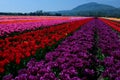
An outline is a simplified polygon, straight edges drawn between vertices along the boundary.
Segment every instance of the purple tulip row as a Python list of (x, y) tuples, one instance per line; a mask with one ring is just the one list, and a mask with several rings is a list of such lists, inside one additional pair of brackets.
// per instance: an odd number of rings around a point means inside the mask
[(14, 76), (10, 74), (6, 76), (4, 76), (3, 80), (96, 80), (95, 77), (96, 73), (94, 69), (92, 66), (93, 62), (96, 63), (98, 62), (96, 61), (98, 60), (94, 59), (94, 55), (91, 54), (87, 51), (92, 49), (94, 42), (94, 29), (95, 31), (94, 24), (94, 20), (90, 22), (81, 27), (81, 29), (76, 32), (71, 36), (67, 38), (53, 51), (46, 54), (45, 59), (46, 60), (40, 60), (42, 61), (38, 62), (34, 59), (30, 60), (27, 64), (26, 68), (22, 69), (18, 71), (18, 75), (16, 76)]
[(97, 25), (98, 31), (99, 40), (98, 42), (98, 46), (101, 48), (102, 52), (106, 57), (104, 60), (105, 71), (103, 73), (103, 77), (107, 77), (111, 79), (109, 80), (120, 80), (120, 39), (118, 33), (117, 33), (111, 29), (108, 25), (99, 20), (96, 20), (98, 27)]
[(28, 22), (22, 23), (24, 22), (18, 23), (4, 24), (0, 24), (0, 36), (2, 36), (6, 35), (6, 36), (14, 32), (22, 32), (26, 30), (34, 30), (40, 28), (42, 28), (54, 25), (60, 24), (66, 22), (70, 22), (76, 20), (80, 20), (80, 18), (76, 19), (64, 20), (55, 20), (47, 21), (49, 20), (37, 22)]

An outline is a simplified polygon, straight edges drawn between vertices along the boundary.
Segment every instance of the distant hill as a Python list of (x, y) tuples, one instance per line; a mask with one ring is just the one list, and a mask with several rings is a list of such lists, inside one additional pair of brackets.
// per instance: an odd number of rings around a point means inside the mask
[(78, 16), (107, 16), (120, 17), (120, 8), (117, 8), (109, 5), (101, 4), (95, 2), (91, 2), (86, 4), (80, 5), (76, 7), (71, 10), (69, 10), (57, 11), (57, 13), (61, 13), (63, 15), (67, 15), (76, 16), (80, 15)]
[(107, 10), (116, 9), (113, 7), (108, 5), (100, 4), (99, 4), (95, 2), (91, 2), (91, 3), (84, 4), (77, 7), (71, 10), (76, 11), (82, 11), (95, 10)]

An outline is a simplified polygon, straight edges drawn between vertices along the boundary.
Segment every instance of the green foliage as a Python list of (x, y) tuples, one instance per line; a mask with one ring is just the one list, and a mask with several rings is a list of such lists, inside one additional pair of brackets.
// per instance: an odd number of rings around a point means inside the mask
[(60, 69), (58, 67), (54, 67), (52, 70), (57, 78), (59, 78)]
[(105, 80), (111, 80), (107, 77), (105, 78), (103, 79)]
[(105, 57), (104, 54), (103, 55), (100, 48), (98, 48), (97, 55), (96, 55), (99, 60), (104, 60)]

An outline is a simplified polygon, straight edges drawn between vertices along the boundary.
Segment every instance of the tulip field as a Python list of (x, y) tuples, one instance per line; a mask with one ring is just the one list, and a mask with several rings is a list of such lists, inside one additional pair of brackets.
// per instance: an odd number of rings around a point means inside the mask
[(120, 80), (120, 19), (100, 17), (101, 18), (87, 17), (70, 17), (42, 16), (0, 16), (0, 80)]

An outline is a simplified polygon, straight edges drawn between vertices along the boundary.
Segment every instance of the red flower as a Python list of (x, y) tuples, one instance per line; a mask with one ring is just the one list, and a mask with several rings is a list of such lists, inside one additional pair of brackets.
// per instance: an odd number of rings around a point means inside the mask
[(20, 64), (20, 59), (18, 57), (16, 60), (16, 64)]
[(27, 51), (26, 54), (27, 57), (30, 57), (31, 56), (30, 52)]
[(0, 73), (3, 73), (4, 72), (4, 68), (1, 68), (0, 66)]

